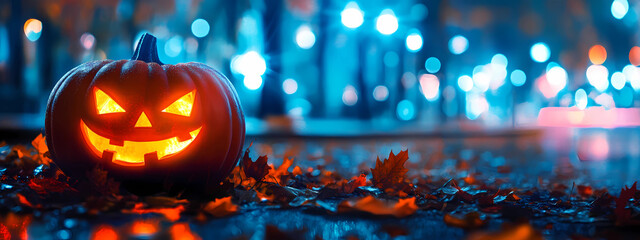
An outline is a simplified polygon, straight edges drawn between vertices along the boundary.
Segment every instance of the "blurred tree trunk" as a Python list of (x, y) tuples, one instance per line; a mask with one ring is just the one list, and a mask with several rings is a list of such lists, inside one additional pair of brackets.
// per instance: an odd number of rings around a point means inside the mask
[(284, 115), (284, 99), (281, 80), (280, 76), (282, 71), (281, 60), (281, 20), (283, 8), (283, 0), (276, 1), (269, 1), (265, 4), (266, 8), (263, 15), (263, 21), (265, 41), (265, 47), (264, 54), (267, 65), (267, 71), (263, 76), (263, 87), (260, 102), (259, 117), (263, 118), (274, 115)]
[[(23, 72), (25, 59), (23, 50), (24, 48), (23, 40), (24, 36), (23, 30), (24, 20), (22, 16), (22, 0), (12, 0), (10, 4), (11, 12), (7, 26), (8, 26), (9, 51), (8, 72), (8, 80), (5, 84), (14, 89), (12, 96), (3, 96), (3, 101), (9, 100), (13, 97), (13, 102), (19, 102), (15, 99), (21, 99), (24, 97), (22, 89), (23, 87)], [(0, 109), (4, 112), (10, 111), (11, 112), (20, 111), (22, 106), (11, 104), (4, 104)]]

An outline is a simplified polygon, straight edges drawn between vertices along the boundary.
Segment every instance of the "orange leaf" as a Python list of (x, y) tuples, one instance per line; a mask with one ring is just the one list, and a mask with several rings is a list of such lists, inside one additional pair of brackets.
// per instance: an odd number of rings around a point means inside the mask
[(383, 201), (376, 198), (372, 196), (368, 196), (359, 199), (354, 202), (348, 201), (344, 201), (339, 204), (338, 209), (339, 212), (347, 212), (353, 210), (365, 212), (370, 213), (376, 215), (387, 215), (394, 216), (399, 218), (408, 216), (413, 214), (418, 208), (415, 202), (415, 197), (411, 198), (404, 199), (400, 199), (397, 202), (393, 201)]
[(371, 179), (375, 187), (382, 188), (386, 188), (403, 181), (408, 170), (404, 167), (404, 163), (408, 160), (408, 150), (405, 150), (396, 155), (391, 151), (389, 155), (389, 158), (384, 160), (384, 162), (380, 161), (379, 156), (377, 159), (375, 168), (371, 169), (373, 178)]
[(136, 203), (133, 209), (129, 210), (122, 210), (123, 213), (143, 214), (154, 213), (160, 214), (164, 215), (165, 218), (171, 221), (176, 221), (180, 219), (180, 215), (185, 209), (186, 208), (182, 205), (177, 206), (173, 208), (153, 208), (145, 209), (143, 203)]
[(34, 208), (34, 205), (30, 202), (27, 200), (25, 196), (19, 193), (15, 195), (18, 197), (18, 201), (23, 205), (31, 208)]
[(190, 227), (188, 223), (179, 223), (172, 226), (169, 231), (171, 233), (172, 239), (177, 240), (194, 240), (203, 239), (195, 233), (191, 231)]
[(266, 155), (260, 156), (254, 163), (249, 156), (250, 151), (248, 147), (245, 152), (241, 163), (243, 167), (243, 169), (245, 176), (253, 178), (257, 181), (263, 180), (265, 176), (269, 173), (270, 168), (267, 163), (268, 159)]
[(45, 137), (42, 136), (42, 134), (39, 134), (31, 143), (33, 147), (37, 150), (39, 154), (43, 154), (47, 152), (48, 150), (48, 148), (46, 144)]
[(361, 174), (358, 176), (354, 176), (351, 181), (346, 182), (346, 180), (341, 180), (343, 181), (338, 183), (341, 185), (341, 192), (347, 194), (351, 194), (357, 188), (362, 186), (366, 186), (366, 176), (365, 174)]
[(461, 228), (466, 229), (471, 229), (480, 227), (486, 224), (486, 220), (484, 220), (480, 218), (480, 214), (477, 212), (471, 212), (467, 214), (462, 218), (459, 218), (449, 214), (445, 214), (444, 217), (444, 221), (447, 225)]
[(523, 224), (503, 227), (499, 232), (478, 232), (470, 234), (468, 238), (470, 240), (539, 240), (544, 239), (541, 233), (533, 228), (530, 224), (526, 223)]
[(215, 200), (208, 203), (206, 205), (202, 210), (216, 217), (221, 217), (229, 215), (234, 213), (238, 211), (238, 206), (232, 203), (231, 200), (231, 196), (219, 199), (215, 199)]

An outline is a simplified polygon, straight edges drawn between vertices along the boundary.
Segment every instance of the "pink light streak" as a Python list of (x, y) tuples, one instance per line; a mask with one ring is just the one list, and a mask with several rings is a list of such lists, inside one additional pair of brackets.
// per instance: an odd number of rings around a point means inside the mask
[(593, 128), (610, 128), (623, 127), (640, 126), (640, 108), (616, 108), (606, 109), (603, 107), (591, 107), (584, 110), (581, 110), (576, 107), (547, 107), (540, 110), (538, 117), (538, 126), (559, 127), (570, 127)]

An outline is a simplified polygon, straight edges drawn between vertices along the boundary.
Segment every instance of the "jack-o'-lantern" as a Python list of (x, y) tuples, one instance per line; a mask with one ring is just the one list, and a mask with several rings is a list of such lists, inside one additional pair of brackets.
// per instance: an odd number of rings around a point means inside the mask
[(179, 184), (216, 184), (227, 176), (238, 161), (245, 136), (244, 116), (235, 89), (224, 75), (206, 65), (198, 63), (162, 64), (158, 58), (156, 46), (156, 38), (146, 33), (139, 41), (132, 60), (104, 60), (85, 63), (68, 72), (55, 86), (48, 101), (45, 123), (47, 145), (56, 164), (69, 175), (81, 178), (94, 167), (101, 167), (108, 171), (109, 175), (121, 181), (144, 188), (147, 183), (168, 181)]

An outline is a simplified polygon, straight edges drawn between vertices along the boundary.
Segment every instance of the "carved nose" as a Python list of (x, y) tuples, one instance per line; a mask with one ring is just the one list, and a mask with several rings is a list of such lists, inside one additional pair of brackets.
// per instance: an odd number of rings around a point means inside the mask
[(135, 125), (135, 127), (152, 127), (152, 125), (149, 120), (145, 113), (143, 112), (142, 112), (137, 121)]

